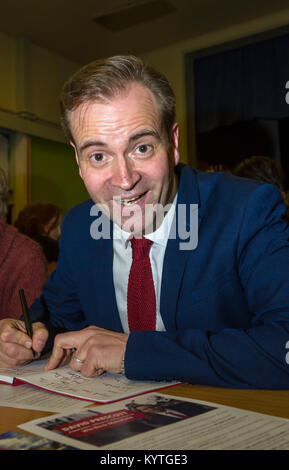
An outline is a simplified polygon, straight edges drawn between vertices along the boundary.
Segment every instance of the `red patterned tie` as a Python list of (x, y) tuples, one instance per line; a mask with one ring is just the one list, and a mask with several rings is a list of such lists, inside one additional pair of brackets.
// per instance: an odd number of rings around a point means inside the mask
[(156, 330), (156, 302), (153, 278), (149, 254), (150, 248), (153, 242), (151, 240), (144, 238), (131, 238), (132, 254), (132, 258), (133, 258), (128, 281), (127, 302), (128, 323), (130, 331), (139, 330)]

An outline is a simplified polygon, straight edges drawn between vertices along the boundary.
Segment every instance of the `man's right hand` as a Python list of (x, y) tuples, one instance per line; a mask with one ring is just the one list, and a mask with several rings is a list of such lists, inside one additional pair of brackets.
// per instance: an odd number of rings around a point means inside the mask
[[(32, 323), (33, 331), (33, 338), (31, 339), (27, 333), (24, 322), (16, 319), (4, 319), (0, 321), (0, 367), (3, 368), (17, 367), (31, 362), (33, 359), (38, 358), (45, 345), (48, 338), (48, 331), (45, 325), (40, 322)], [(36, 352), (36, 356), (34, 357), (31, 347)]]

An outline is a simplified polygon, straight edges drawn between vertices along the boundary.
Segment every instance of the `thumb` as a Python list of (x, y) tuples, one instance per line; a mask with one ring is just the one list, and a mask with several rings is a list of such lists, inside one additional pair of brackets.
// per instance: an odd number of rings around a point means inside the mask
[(39, 322), (35, 322), (34, 324), (33, 322), (33, 329), (32, 348), (37, 352), (42, 352), (43, 348), (44, 348), (47, 341), (49, 335), (48, 331), (46, 327), (43, 323)]

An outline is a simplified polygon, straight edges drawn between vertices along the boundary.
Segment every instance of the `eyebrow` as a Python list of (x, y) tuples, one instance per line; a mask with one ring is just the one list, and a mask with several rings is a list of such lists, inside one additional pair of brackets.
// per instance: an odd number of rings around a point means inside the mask
[[(129, 143), (134, 142), (142, 138), (147, 136), (151, 136), (157, 139), (158, 140), (160, 140), (160, 135), (156, 132), (152, 130), (143, 130), (129, 137)], [(80, 152), (82, 152), (88, 148), (91, 147), (100, 147), (105, 148), (109, 146), (104, 142), (91, 140), (84, 143), (80, 148)]]
[(144, 130), (137, 133), (135, 134), (129, 138), (129, 142), (133, 142), (140, 139), (141, 138), (148, 136), (150, 136), (154, 137), (158, 140), (160, 140), (160, 136), (156, 131), (150, 130)]
[(82, 145), (79, 150), (82, 152), (86, 149), (93, 146), (98, 147), (104, 147), (108, 146), (103, 142), (99, 141), (88, 141)]

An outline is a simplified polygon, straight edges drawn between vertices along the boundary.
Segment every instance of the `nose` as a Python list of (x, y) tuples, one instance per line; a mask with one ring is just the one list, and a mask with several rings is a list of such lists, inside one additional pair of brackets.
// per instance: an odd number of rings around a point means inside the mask
[(128, 157), (123, 156), (115, 159), (112, 175), (110, 181), (112, 185), (123, 190), (128, 191), (130, 190), (137, 184), (141, 177), (134, 167), (134, 162), (130, 161)]

